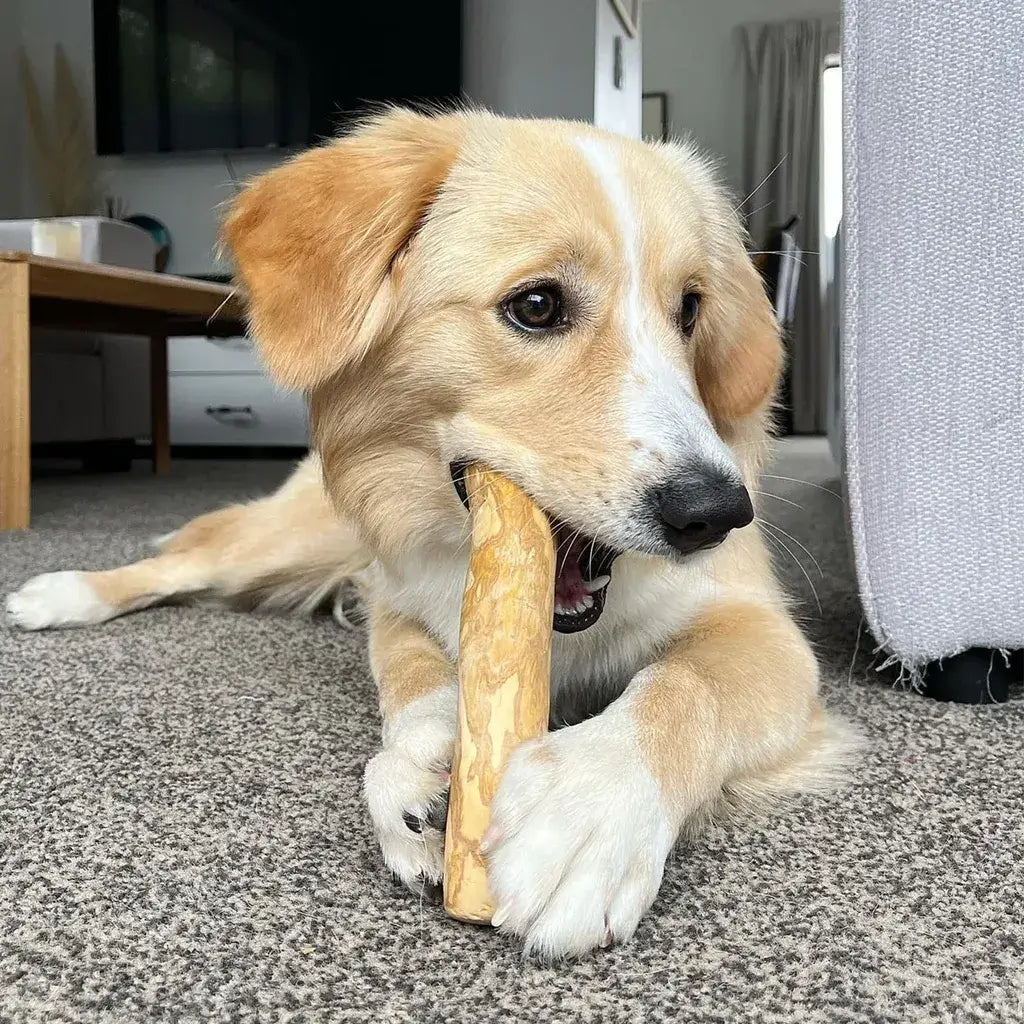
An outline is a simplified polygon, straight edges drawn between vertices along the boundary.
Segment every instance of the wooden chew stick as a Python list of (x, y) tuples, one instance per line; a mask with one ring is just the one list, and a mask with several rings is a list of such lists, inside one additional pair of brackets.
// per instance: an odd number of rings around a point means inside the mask
[(458, 724), (453, 759), (445, 846), (444, 907), (452, 917), (475, 923), (489, 923), (494, 911), (479, 843), (490, 822), (490, 806), (509, 755), (520, 742), (544, 734), (548, 725), (555, 552), (548, 518), (524, 492), (501, 475), (473, 465), (465, 471), (472, 516), (472, 542), (462, 608), (460, 636)]

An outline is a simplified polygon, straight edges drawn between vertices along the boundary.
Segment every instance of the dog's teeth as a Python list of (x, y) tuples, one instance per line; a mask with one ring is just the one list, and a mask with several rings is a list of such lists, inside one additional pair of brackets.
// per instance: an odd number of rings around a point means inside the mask
[(610, 575), (602, 575), (588, 581), (584, 581), (584, 586), (588, 593), (592, 594), (607, 586), (611, 579)]
[(579, 600), (574, 603), (570, 603), (564, 604), (557, 601), (554, 607), (555, 614), (565, 616), (578, 615), (593, 608), (595, 603), (592, 595), (588, 593), (581, 596)]

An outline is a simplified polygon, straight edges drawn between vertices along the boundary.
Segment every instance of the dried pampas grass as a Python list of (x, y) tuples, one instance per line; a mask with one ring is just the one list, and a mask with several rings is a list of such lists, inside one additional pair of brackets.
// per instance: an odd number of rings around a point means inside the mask
[(54, 54), (54, 85), (51, 103), (47, 105), (24, 47), (19, 51), (19, 69), (31, 139), (33, 163), (40, 191), (50, 216), (90, 215), (97, 212), (102, 204), (102, 193), (90, 129), (81, 93), (63, 47), (57, 44)]

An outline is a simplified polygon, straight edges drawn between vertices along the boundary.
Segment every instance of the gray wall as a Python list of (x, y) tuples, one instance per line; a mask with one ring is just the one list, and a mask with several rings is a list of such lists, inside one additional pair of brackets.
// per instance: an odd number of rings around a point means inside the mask
[[(640, 132), (641, 51), (639, 33), (632, 39), (623, 30), (609, 0), (463, 0), (464, 48), (463, 76), (466, 95), (471, 100), (502, 114), (541, 117), (560, 117), (590, 121), (611, 130), (638, 137)], [(624, 74), (621, 89), (613, 85), (614, 39), (622, 37)]]
[(510, 115), (591, 119), (594, 111), (595, 0), (463, 0), (464, 55), (463, 64), (464, 91), (469, 99), (497, 112)]
[(741, 87), (735, 29), (743, 23), (840, 13), (841, 0), (648, 0), (643, 6), (643, 91), (664, 91), (669, 93), (669, 115), (674, 135), (692, 135), (701, 146), (723, 161), (723, 172), (732, 185), (738, 189), (742, 166), (742, 122)]

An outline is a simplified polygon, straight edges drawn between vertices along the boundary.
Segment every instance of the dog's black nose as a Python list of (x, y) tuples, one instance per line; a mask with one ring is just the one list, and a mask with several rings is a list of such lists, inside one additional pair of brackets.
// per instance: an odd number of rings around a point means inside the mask
[(746, 488), (735, 478), (714, 470), (690, 471), (661, 485), (653, 493), (653, 500), (660, 519), (665, 540), (680, 553), (686, 554), (721, 543), (730, 531), (748, 525), (754, 518), (753, 508)]

